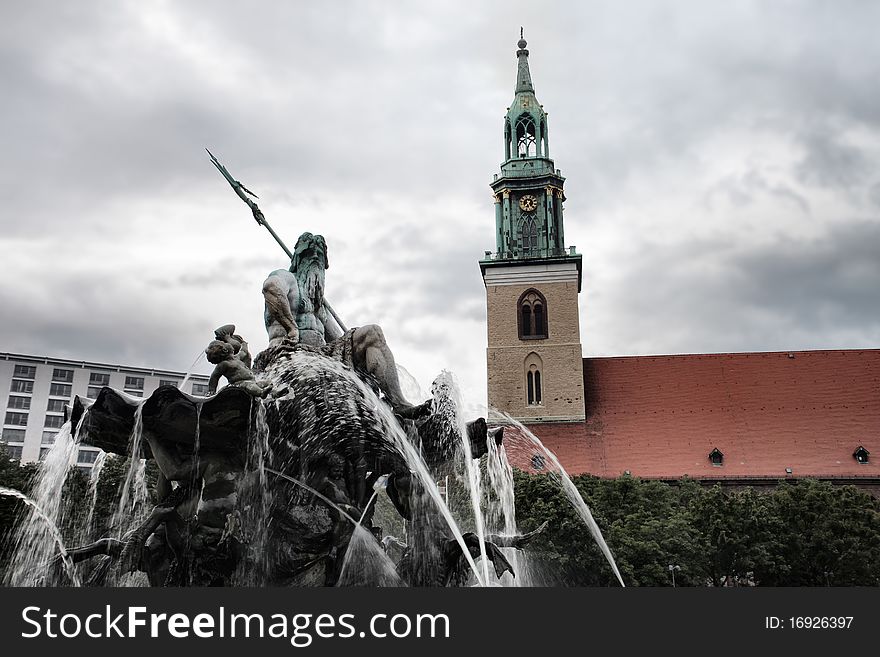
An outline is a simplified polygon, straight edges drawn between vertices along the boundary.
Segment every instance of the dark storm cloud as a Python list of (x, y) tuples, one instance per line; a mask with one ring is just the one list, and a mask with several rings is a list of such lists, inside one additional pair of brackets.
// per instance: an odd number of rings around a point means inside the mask
[(796, 170), (799, 178), (806, 183), (824, 186), (836, 186), (846, 189), (863, 184), (869, 175), (877, 168), (860, 148), (844, 142), (841, 135), (825, 126), (804, 134), (803, 143), (806, 149), (806, 155)]
[[(6, 309), (0, 328), (0, 343), (13, 351), (47, 356), (118, 363), (147, 367), (182, 369), (194, 359), (193, 345), (199, 345), (212, 330), (210, 319), (192, 316), (183, 298), (167, 299), (164, 307), (144, 307), (140, 288), (135, 280), (84, 273), (60, 277), (36, 294), (20, 289), (0, 288), (0, 307)], [(174, 329), (173, 335), (168, 331), (172, 325)]]
[(615, 343), (621, 353), (642, 353), (659, 339), (666, 345), (662, 353), (690, 353), (708, 351), (734, 351), (856, 347), (875, 347), (880, 336), (880, 269), (880, 220), (859, 220), (830, 228), (828, 232), (812, 240), (790, 236), (746, 249), (723, 242), (686, 242), (670, 247), (654, 243), (641, 245), (639, 260), (629, 262), (626, 275), (605, 290), (605, 296), (621, 295), (613, 306), (618, 314), (610, 322), (623, 331)]
[(805, 197), (784, 184), (775, 184), (768, 181), (764, 175), (755, 169), (752, 169), (740, 176), (728, 176), (709, 189), (705, 197), (706, 204), (712, 209), (714, 198), (720, 194), (725, 196), (730, 203), (737, 207), (748, 206), (760, 201), (763, 195), (769, 195), (790, 203), (804, 214), (810, 214), (810, 206)]

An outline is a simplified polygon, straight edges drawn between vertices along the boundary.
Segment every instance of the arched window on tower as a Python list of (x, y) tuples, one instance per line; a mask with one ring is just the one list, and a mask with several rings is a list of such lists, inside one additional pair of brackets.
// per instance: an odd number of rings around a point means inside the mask
[(537, 223), (533, 217), (526, 217), (523, 222), (522, 227), (522, 250), (523, 256), (538, 255), (538, 234)]
[(536, 131), (534, 122), (530, 116), (524, 114), (518, 118), (515, 125), (517, 145), (517, 155), (520, 157), (532, 157), (537, 154), (536, 137)]
[(537, 339), (544, 339), (548, 337), (548, 324), (546, 299), (537, 289), (531, 288), (523, 293), (518, 302), (517, 309), (519, 336), (520, 340)]
[(549, 149), (547, 135), (547, 129), (546, 122), (542, 118), (540, 125), (540, 149), (542, 156), (546, 158), (549, 157)]
[(526, 357), (524, 364), (526, 382), (526, 403), (531, 406), (542, 405), (543, 395), (542, 366), (542, 360), (537, 353), (533, 352)]

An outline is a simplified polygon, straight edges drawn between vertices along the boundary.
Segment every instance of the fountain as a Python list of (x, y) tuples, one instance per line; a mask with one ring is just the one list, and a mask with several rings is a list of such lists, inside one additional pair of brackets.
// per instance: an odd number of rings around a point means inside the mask
[[(508, 434), (503, 427), (490, 428), (482, 417), (466, 422), (454, 377), (445, 371), (434, 380), (431, 398), (415, 406), (405, 397), (394, 359), (378, 326), (346, 329), (323, 297), (326, 245), (322, 237), (305, 232), (296, 243), (290, 270), (272, 271), (263, 286), (269, 347), (252, 359), (247, 343), (230, 323), (217, 329), (205, 353), (214, 368), (206, 396), (190, 396), (175, 386), (161, 386), (146, 399), (134, 398), (105, 386), (94, 399), (75, 397), (65, 426), (44, 463), (30, 507), (36, 511), (21, 522), (14, 536), (15, 559), (8, 580), (11, 584), (87, 585), (220, 586), (432, 586), (509, 584), (528, 563), (519, 553), (544, 527), (523, 535), (516, 528), (511, 469), (505, 449)], [(66, 550), (57, 531), (60, 491), (81, 441), (130, 460), (108, 535)], [(406, 523), (406, 543), (385, 535), (373, 521), (380, 495)], [(619, 577), (610, 552), (567, 475), (563, 487)], [(436, 482), (452, 480), (468, 501), (454, 512)], [(90, 507), (76, 536), (91, 538), (97, 479), (89, 484)], [(523, 439), (544, 449), (525, 427), (515, 425), (509, 434), (515, 449)], [(151, 488), (146, 473), (147, 461), (155, 462), (159, 477)], [(388, 544), (403, 549), (397, 560), (385, 553)], [(403, 386), (418, 392), (419, 385), (406, 374)]]

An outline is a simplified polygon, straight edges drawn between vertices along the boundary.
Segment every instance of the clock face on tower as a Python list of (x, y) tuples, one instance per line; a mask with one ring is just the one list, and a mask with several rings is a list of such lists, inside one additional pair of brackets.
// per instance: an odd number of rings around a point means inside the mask
[(535, 196), (531, 195), (525, 195), (519, 199), (519, 203), (521, 210), (529, 212), (534, 211), (537, 207), (537, 200)]

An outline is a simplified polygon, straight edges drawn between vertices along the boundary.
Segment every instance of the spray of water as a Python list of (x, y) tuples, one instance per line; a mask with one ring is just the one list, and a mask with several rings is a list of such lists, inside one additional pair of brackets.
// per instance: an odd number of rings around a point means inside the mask
[(141, 458), (143, 438), (143, 427), (142, 414), (144, 405), (142, 401), (137, 407), (134, 416), (133, 427), (129, 437), (129, 467), (121, 491), (118, 507), (110, 525), (116, 528), (116, 538), (121, 538), (131, 529), (135, 527), (143, 520), (147, 499), (147, 493), (145, 477), (145, 460)]
[(459, 440), (456, 450), (457, 462), (464, 468), (474, 519), (475, 528), (478, 539), (484, 582), (489, 582), (489, 563), (486, 553), (485, 542), (486, 530), (481, 505), (482, 492), (479, 463), (474, 460), (468, 435), (466, 423), (460, 412), (462, 404), (459, 386), (450, 372), (443, 370), (435, 380), (434, 414), (443, 420), (447, 427), (446, 435), (456, 436)]
[(17, 524), (13, 534), (12, 555), (7, 574), (7, 584), (14, 586), (30, 586), (40, 583), (51, 584), (46, 567), (56, 551), (50, 526), (57, 527), (60, 522), (62, 502), (61, 492), (70, 470), (75, 465), (78, 445), (71, 432), (70, 422), (63, 425), (56, 436), (55, 442), (42, 461), (30, 492), (30, 498), (46, 519), (32, 513), (22, 517)]
[(79, 543), (83, 544), (89, 541), (92, 536), (92, 524), (97, 501), (98, 489), (98, 485), (100, 478), (107, 456), (106, 452), (100, 451), (97, 456), (90, 472), (87, 496), (89, 500), (89, 505), (85, 521), (80, 530), (79, 537)]
[(559, 462), (555, 454), (545, 447), (538, 437), (520, 423), (501, 411), (494, 410), (494, 414), (503, 418), (505, 423), (514, 427), (514, 431), (506, 431), (504, 439), (507, 450), (518, 457), (524, 462), (529, 462), (536, 449), (543, 458), (549, 475), (557, 481), (566, 497), (572, 505), (578, 515), (585, 524), (611, 567), (621, 586), (625, 586), (612, 554), (589, 508), (569, 476)]
[(269, 468), (265, 468), (265, 471), (282, 478), (296, 485), (309, 492), (329, 505), (354, 525), (357, 526), (359, 523), (348, 513), (328, 498), (310, 486), (301, 481), (274, 469)]
[(205, 355), (204, 351), (200, 350), (197, 354), (195, 358), (190, 367), (189, 367), (179, 388), (182, 391), (184, 391), (185, 386), (191, 377), (193, 372), (198, 364)]
[(311, 371), (330, 375), (347, 380), (350, 385), (355, 388), (373, 411), (382, 436), (403, 458), (437, 508), (458, 543), (469, 566), (474, 573), (480, 585), (484, 585), (485, 581), (468, 549), (458, 525), (454, 519), (424, 461), (401, 427), (389, 406), (379, 399), (375, 391), (364, 383), (359, 376), (340, 362), (302, 351), (292, 355), (291, 359), (297, 359), (303, 367)]
[(380, 544), (369, 531), (361, 525), (357, 524), (349, 541), (341, 571), (337, 583), (337, 587), (362, 586), (387, 587), (399, 587), (403, 585), (397, 573), (395, 565), (385, 552)]
[[(32, 513), (43, 523), (57, 546), (62, 562), (73, 585), (77, 587), (81, 586), (81, 584), (70, 559), (57, 526), (35, 502), (19, 491), (5, 487), (0, 486), (0, 495), (16, 498), (20, 500), (31, 509)], [(32, 576), (38, 580), (41, 574), (37, 572), (30, 573), (19, 573), (28, 576)], [(48, 568), (44, 565), (41, 569), (45, 572)], [(21, 585), (17, 581), (15, 585)]]
[[(491, 439), (487, 442), (488, 452), (486, 462), (487, 478), (489, 485), (485, 495), (487, 526), (491, 532), (511, 536), (520, 534), (516, 523), (516, 516), (513, 471), (508, 459), (504, 445), (498, 445)], [(527, 554), (517, 549), (505, 549), (505, 555), (512, 564), (516, 578), (505, 572), (500, 583), (505, 586), (525, 587), (532, 585), (531, 568)]]

